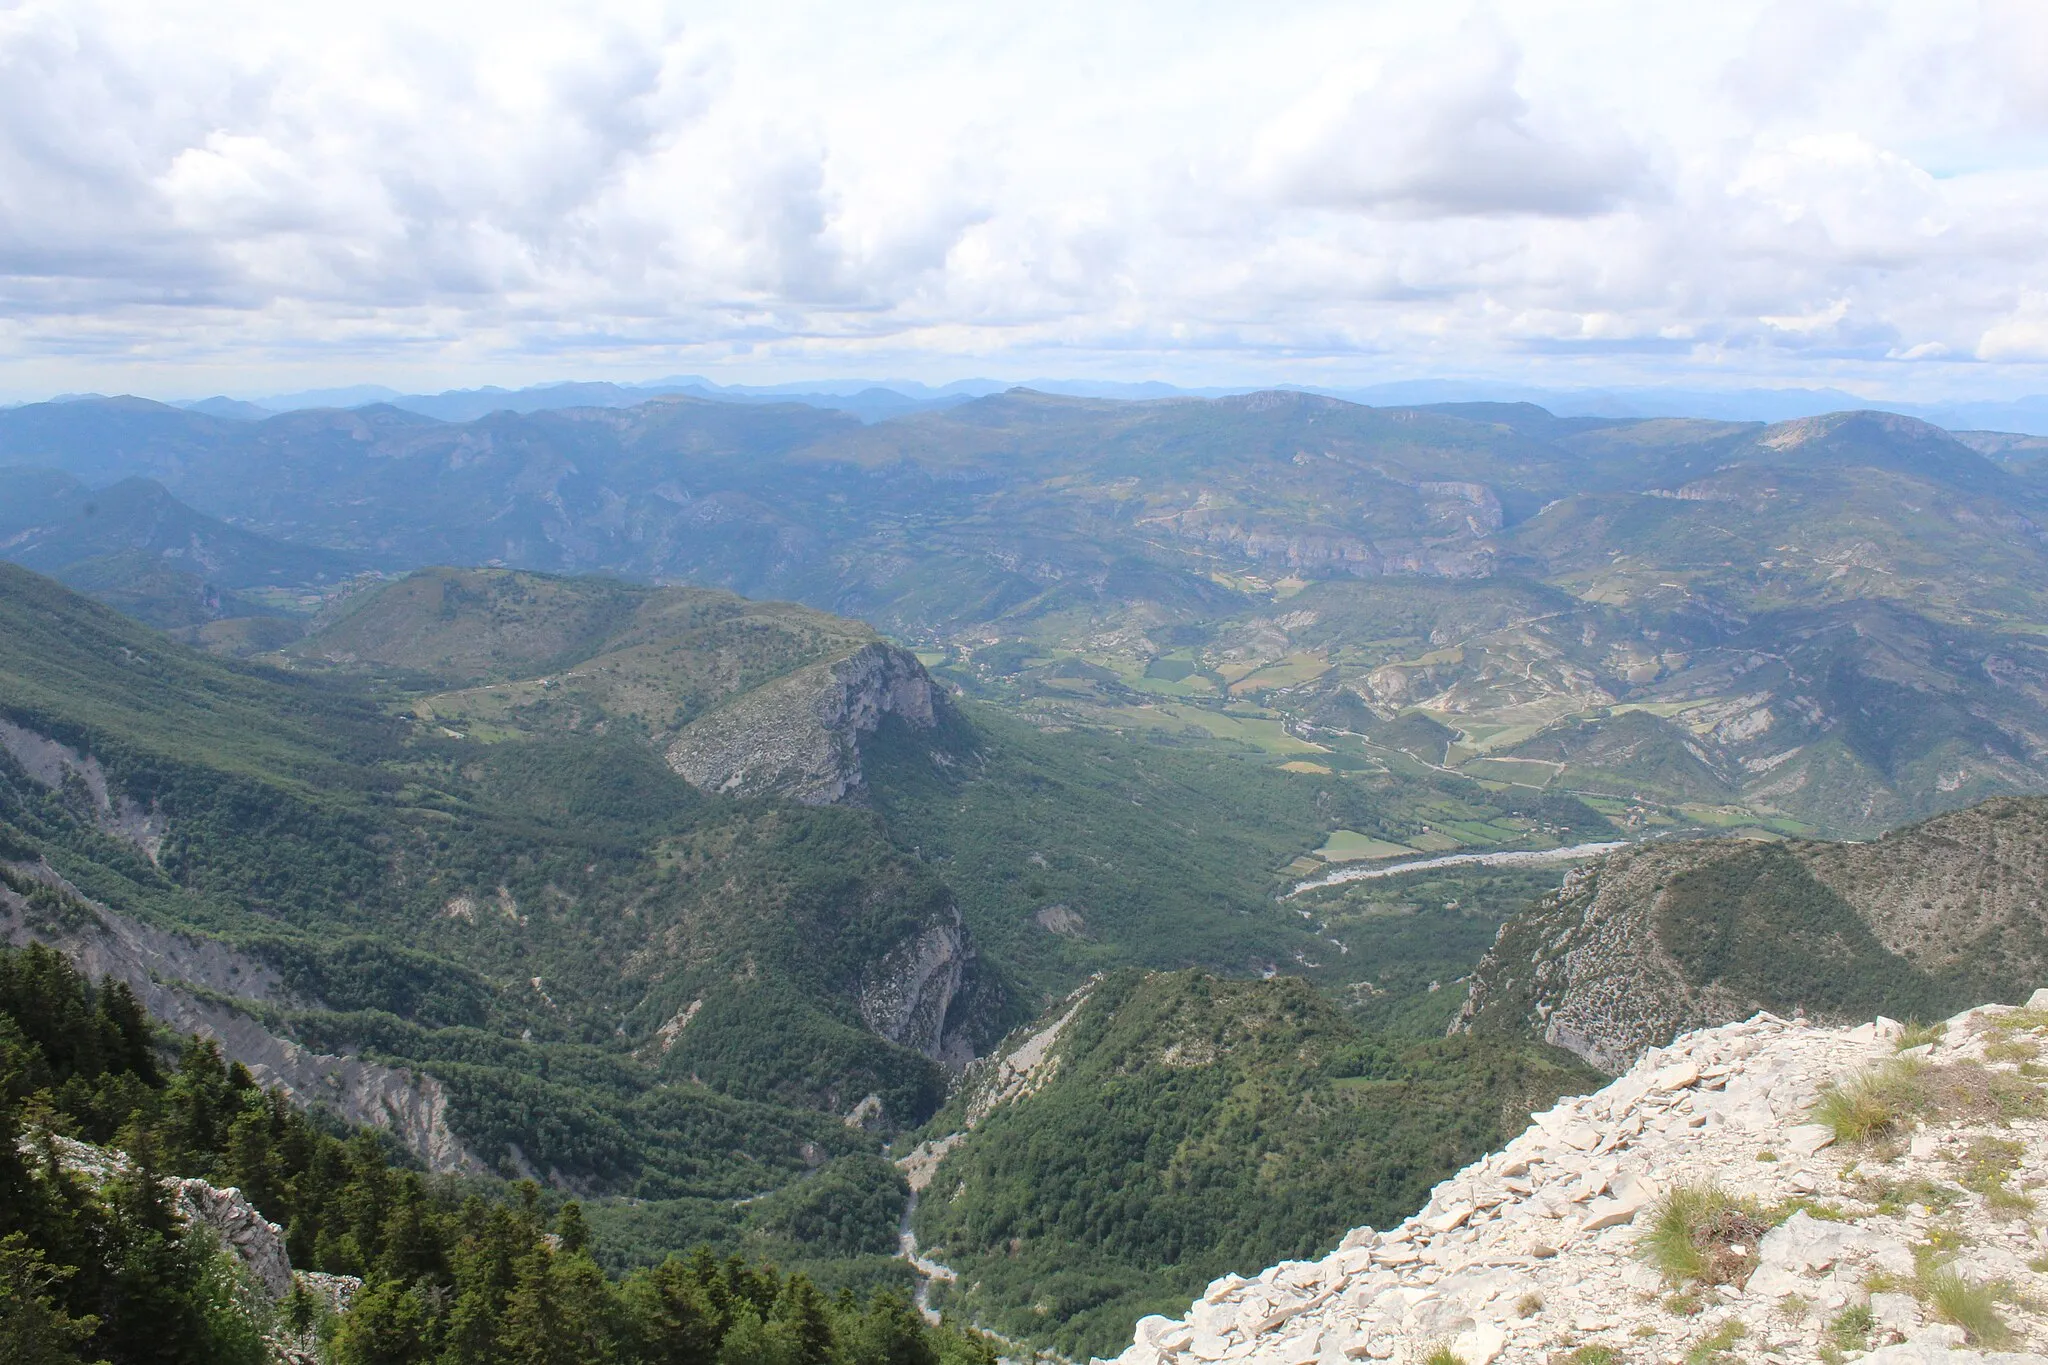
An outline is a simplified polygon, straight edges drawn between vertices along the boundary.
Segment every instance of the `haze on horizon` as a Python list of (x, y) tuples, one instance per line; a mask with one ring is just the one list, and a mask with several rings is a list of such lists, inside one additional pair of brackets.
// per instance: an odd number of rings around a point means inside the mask
[(1902, 402), (2048, 392), (2048, 8), (2018, 0), (1585, 3), (953, 6), (910, 4), (401, 6), (382, 0), (321, 12), (227, 0), (135, 6), (84, 0), (29, 0), (0, 9), (0, 399), (92, 390), (180, 397), (379, 382), (403, 390), (698, 372), (730, 384), (851, 375), (1057, 374), (1184, 384), (1361, 384), (1437, 376), (1524, 385), (1831, 386)]

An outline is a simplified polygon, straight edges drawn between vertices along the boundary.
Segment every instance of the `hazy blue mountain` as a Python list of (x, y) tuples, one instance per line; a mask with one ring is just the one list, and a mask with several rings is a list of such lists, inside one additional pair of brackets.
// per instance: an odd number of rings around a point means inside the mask
[[(1070, 723), (1232, 738), (1283, 756), (1330, 707), (1365, 710), (1305, 746), (1327, 760), (1582, 794), (1619, 819), (1865, 832), (1983, 794), (2039, 789), (2048, 773), (2038, 628), (2048, 616), (2048, 489), (2027, 459), (2033, 437), (1956, 436), (1910, 416), (1857, 410), (1770, 424), (1699, 418), (1562, 417), (1534, 404), (1468, 403), (1381, 409), (1298, 391), (1126, 401), (1014, 390), (876, 422), (802, 403), (669, 396), (625, 407), (581, 406), (446, 422), (390, 404), (232, 422), (127, 398), (0, 411), (0, 461), (69, 468), (89, 482), (148, 476), (206, 515), (276, 539), (341, 551), (380, 569), (481, 563), (716, 586), (856, 616), (928, 649), (959, 686)], [(1898, 733), (1872, 738), (1858, 708), (1868, 679), (1906, 690), (1877, 710)], [(1431, 755), (1374, 737), (1417, 726), (1454, 736)]]

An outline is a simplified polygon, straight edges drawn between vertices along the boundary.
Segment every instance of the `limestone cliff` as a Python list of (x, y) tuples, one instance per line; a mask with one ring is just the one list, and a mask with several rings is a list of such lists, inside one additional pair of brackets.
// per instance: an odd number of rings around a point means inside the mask
[(915, 655), (894, 646), (871, 642), (843, 658), (810, 664), (743, 694), (687, 725), (669, 746), (666, 757), (671, 768), (700, 789), (741, 796), (780, 795), (817, 805), (845, 800), (863, 789), (860, 742), (892, 715), (916, 730), (936, 727), (945, 699)]
[(437, 1079), (348, 1055), (314, 1053), (230, 1003), (318, 1008), (319, 1002), (290, 999), (272, 968), (215, 940), (164, 931), (137, 922), (85, 898), (46, 865), (12, 865), (10, 872), (57, 890), (62, 908), (53, 913), (9, 887), (0, 884), (0, 941), (16, 947), (37, 940), (63, 953), (90, 979), (112, 977), (126, 983), (151, 1014), (179, 1033), (198, 1034), (218, 1041), (225, 1056), (246, 1065), (260, 1084), (282, 1088), (302, 1105), (326, 1108), (346, 1122), (386, 1129), (433, 1171), (479, 1171), (485, 1168), (450, 1129), (447, 1092)]
[(899, 1045), (963, 1067), (974, 1056), (968, 1040), (946, 1031), (947, 1017), (975, 954), (957, 908), (949, 908), (950, 919), (931, 924), (899, 944), (870, 967), (862, 983), (858, 1004), (864, 1022), (872, 1032)]
[[(2019, 1189), (2048, 1163), (2048, 1100), (2033, 1063), (2048, 1033), (2048, 990), (2023, 1009), (1983, 1006), (1949, 1020), (1938, 1043), (1913, 1048), (1929, 1102), (1886, 1140), (1849, 1143), (1814, 1117), (1826, 1088), (1895, 1064), (1902, 1028), (1889, 1019), (1834, 1029), (1768, 1015), (1693, 1033), (1642, 1055), (1626, 1075), (1594, 1094), (1560, 1101), (1502, 1149), (1438, 1185), (1422, 1209), (1392, 1230), (1354, 1229), (1330, 1256), (1217, 1279), (1181, 1318), (1145, 1317), (1117, 1365), (1337, 1365), (1390, 1359), (1400, 1365), (1541, 1365), (1626, 1361), (1729, 1365), (1738, 1360), (1867, 1365), (2048, 1365), (2048, 1244)], [(1676, 1225), (1699, 1256), (1690, 1273), (1652, 1250), (1651, 1231)], [(1673, 1224), (1674, 1208), (1709, 1206), (1721, 1212)]]

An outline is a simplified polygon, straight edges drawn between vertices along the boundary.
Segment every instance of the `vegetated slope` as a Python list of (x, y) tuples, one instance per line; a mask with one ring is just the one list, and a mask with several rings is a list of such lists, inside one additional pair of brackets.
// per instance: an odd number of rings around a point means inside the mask
[(1466, 783), (1387, 782), (1372, 786), (1335, 774), (1289, 772), (1212, 745), (1180, 745), (1086, 730), (1046, 733), (990, 706), (966, 702), (958, 708), (961, 725), (927, 734), (886, 726), (868, 752), (871, 800), (900, 842), (914, 847), (953, 884), (974, 935), (1042, 999), (1055, 998), (1091, 972), (1130, 964), (1160, 969), (1200, 966), (1229, 973), (1301, 975), (1343, 993), (1386, 967), (1372, 926), (1335, 928), (1302, 905), (1275, 903), (1289, 871), (1335, 830), (1366, 832), (1393, 840), (1418, 838), (1436, 812), (1461, 809), (1457, 792), (1475, 803), (1468, 813), (1517, 821), (1539, 837), (1562, 842), (1612, 835), (1608, 822), (1577, 802), (1485, 793)]
[(193, 652), (11, 565), (0, 575), (0, 851), (19, 887), (0, 895), (19, 934), (56, 939), (90, 929), (140, 943), (161, 930), (210, 935), (160, 957), (158, 969), (244, 1011), (221, 1035), (275, 1061), (288, 1043), (314, 1053), (353, 1052), (415, 1068), (440, 1088), (455, 1137), (487, 1165), (660, 1200), (690, 1238), (738, 1236), (735, 1204), (878, 1144), (838, 1118), (862, 1103), (880, 1124), (917, 1122), (944, 1097), (939, 1053), (1004, 1029), (1001, 990), (983, 974), (943, 882), (891, 844), (870, 812), (700, 796), (641, 742), (599, 736), (480, 745), (393, 717), (340, 682), (224, 663)]
[(1498, 1040), (1382, 1040), (1362, 1033), (1301, 980), (1222, 980), (1199, 973), (1145, 974), (1124, 971), (1098, 983), (1042, 1051), (1034, 1069), (997, 1064), (977, 1075), (929, 1131), (948, 1132), (976, 1117), (971, 1133), (951, 1144), (923, 1191), (914, 1224), (924, 1251), (959, 1273), (942, 1298), (1000, 1331), (1074, 1354), (1112, 1350), (1135, 1316), (1185, 1299), (1218, 1273), (1327, 1249), (1352, 1224), (1396, 1220), (1421, 1201), (1430, 1184), (1519, 1128), (1528, 1113), (1585, 1082), (1587, 1072), (1529, 1045)]
[[(482, 562), (718, 585), (863, 617), (899, 638), (948, 647), (947, 680), (1059, 722), (1238, 737), (1306, 719), (1349, 692), (1385, 726), (1412, 715), (1446, 728), (1456, 745), (1402, 760), (1356, 730), (1328, 747), (1365, 769), (1446, 767), (1484, 781), (1586, 793), (1643, 826), (1722, 824), (1859, 834), (1997, 792), (2039, 790), (2048, 776), (2038, 625), (2048, 618), (2048, 502), (2040, 486), (1933, 426), (1885, 414), (1846, 413), (1782, 424), (1561, 419), (1518, 404), (1379, 410), (1293, 392), (1131, 404), (1018, 391), (872, 425), (798, 405), (750, 407), (673, 398), (630, 408), (505, 413), (455, 425), (386, 407), (228, 422), (127, 401), (23, 407), (0, 415), (0, 459), (159, 479), (197, 507), (264, 533), (363, 554), (386, 567)], [(1864, 717), (1863, 684), (1899, 688), (1959, 722), (1900, 747), (1881, 707), (1873, 743), (1832, 744)], [(1876, 621), (1880, 646), (1846, 662), (1846, 688), (1812, 681), (1858, 650), (1805, 640), (1783, 657), (1775, 639), (1860, 631)], [(1656, 742), (1604, 742), (1613, 707), (1643, 709)], [(1421, 629), (1373, 630), (1415, 612), (1372, 607), (1378, 597), (1448, 604)], [(1872, 757), (1893, 750), (1940, 772), (1933, 783)], [(1903, 673), (1881, 656), (1919, 640)]]
[[(805, 1278), (700, 1252), (611, 1283), (591, 1258), (589, 1226), (574, 1202), (552, 1212), (537, 1189), (426, 1178), (399, 1165), (370, 1132), (335, 1135), (208, 1044), (159, 1032), (120, 983), (89, 983), (56, 954), (35, 946), (22, 953), (0, 948), (0, 1339), (10, 1361), (255, 1365), (284, 1358), (464, 1365), (572, 1351), (574, 1360), (667, 1361), (686, 1349), (739, 1359), (838, 1360), (878, 1365), (907, 1358), (984, 1365), (992, 1355), (969, 1334), (925, 1325), (898, 1295), (829, 1301)], [(789, 1248), (788, 1230), (803, 1228), (802, 1255), (830, 1240), (834, 1197), (786, 1196), (771, 1216), (751, 1215), (750, 1249)]]
[(1531, 1031), (1611, 1072), (1625, 1068), (1637, 1054), (1688, 1029), (1746, 1017), (1759, 1008), (1838, 1019), (1876, 1013), (1925, 1018), (1947, 1013), (1961, 1000), (2022, 1000), (2048, 973), (2048, 909), (2041, 900), (2048, 871), (2048, 800), (2003, 797), (1896, 831), (1870, 843), (1670, 841), (1613, 854), (1570, 878), (1565, 888), (1507, 924), (1475, 976), (1458, 1028), (1475, 1033)]
[[(729, 593), (685, 588), (651, 588), (598, 578), (562, 579), (510, 570), (428, 570), (355, 598), (290, 654), (297, 659), (347, 666), (395, 668), (418, 696), (412, 706), (419, 718), (491, 739), (581, 732), (635, 736), (663, 750), (670, 766), (700, 788), (741, 795), (781, 794), (817, 803), (845, 799), (863, 787), (860, 747), (887, 715), (930, 730), (944, 705), (920, 663), (856, 623), (790, 604), (752, 602)], [(418, 680), (457, 685), (451, 691), (421, 688)]]
[[(381, 674), (415, 715), (451, 734), (492, 741), (547, 738), (567, 753), (589, 736), (644, 747), (703, 790), (769, 790), (810, 802), (852, 801), (875, 812), (892, 838), (949, 883), (975, 951), (1014, 981), (1028, 1010), (1103, 967), (1134, 964), (1247, 972), (1298, 971), (1343, 988), (1371, 964), (1273, 900), (1285, 868), (1339, 827), (1414, 838), (1423, 823), (1407, 808), (1437, 792), (1416, 782), (1376, 791), (1338, 776), (1277, 772), (1247, 755), (1084, 732), (1043, 733), (987, 706), (951, 703), (915, 660), (855, 624), (786, 604), (754, 603), (727, 593), (495, 570), (438, 569), (361, 594), (289, 654), (295, 660)], [(1544, 813), (1543, 829), (1565, 839), (1609, 830), (1602, 818), (1571, 801), (1499, 797), (1501, 807)]]
[(283, 614), (260, 591), (338, 586), (365, 567), (348, 556), (317, 548), (287, 544), (208, 518), (177, 501), (159, 483), (132, 477), (95, 491), (71, 475), (51, 470), (0, 468), (0, 556), (53, 576), (133, 616), (165, 629), (239, 616)]

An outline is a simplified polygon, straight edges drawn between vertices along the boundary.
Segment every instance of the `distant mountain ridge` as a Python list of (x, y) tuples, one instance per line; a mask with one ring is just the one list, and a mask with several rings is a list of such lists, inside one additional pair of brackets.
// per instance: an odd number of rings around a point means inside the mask
[[(1853, 411), (1768, 425), (1687, 419), (1561, 418), (1528, 404), (1377, 409), (1297, 391), (1132, 402), (1015, 390), (873, 423), (798, 403), (741, 404), (686, 397), (443, 422), (391, 406), (292, 412), (251, 424), (122, 399), (0, 411), (0, 461), (73, 469), (82, 481), (148, 477), (216, 520), (392, 573), (431, 564), (490, 565), (714, 586), (858, 617), (895, 639), (935, 647), (952, 683), (1096, 724), (1215, 728), (1199, 708), (1255, 706), (1262, 724), (1311, 727), (1361, 761), (1585, 795), (1655, 820), (1717, 820), (1732, 807), (1773, 828), (1865, 833), (1969, 799), (2048, 786), (2048, 658), (2033, 623), (2048, 622), (2048, 490), (2021, 441), (1971, 444), (1909, 416)], [(277, 633), (216, 629), (207, 638), (238, 652), (277, 644)], [(1435, 751), (1373, 738), (1390, 726), (1442, 735)], [(1434, 593), (1428, 619), (1401, 605)]]

